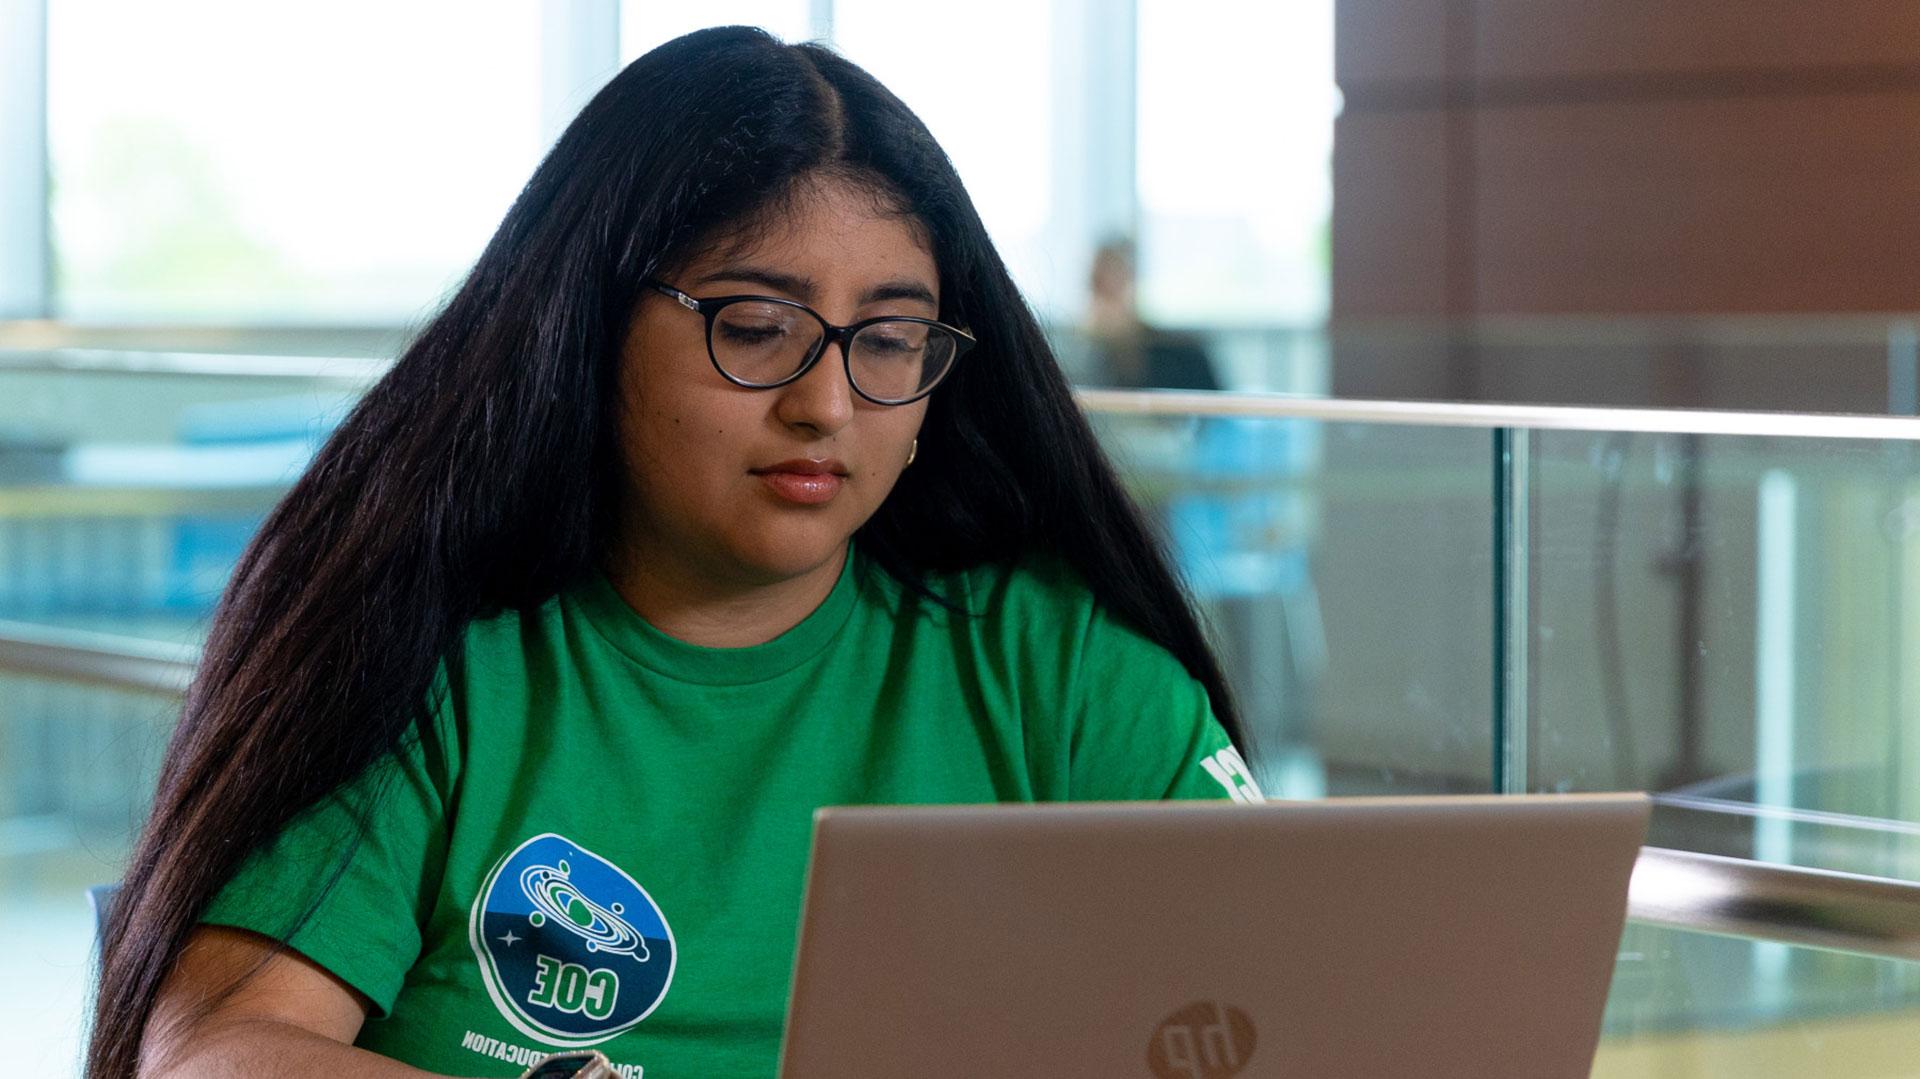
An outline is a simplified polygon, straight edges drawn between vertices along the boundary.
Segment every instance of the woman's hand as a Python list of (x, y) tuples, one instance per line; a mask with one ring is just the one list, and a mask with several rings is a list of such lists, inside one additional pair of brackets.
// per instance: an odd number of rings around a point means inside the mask
[[(429, 1073), (351, 1046), (371, 1007), (366, 998), (319, 966), (261, 936), (243, 930), (201, 926), (190, 935), (177, 966), (164, 983), (145, 1028), (140, 1071), (141, 1079), (185, 1079), (209, 1076), (273, 1076), (277, 1079), (339, 1079), (341, 1075), (421, 1079)], [(244, 977), (244, 983), (206, 1015), (199, 1014), (205, 1003)]]

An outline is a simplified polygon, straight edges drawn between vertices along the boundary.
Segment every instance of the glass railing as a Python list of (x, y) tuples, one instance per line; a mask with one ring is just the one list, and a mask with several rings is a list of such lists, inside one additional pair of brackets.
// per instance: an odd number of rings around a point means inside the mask
[[(1232, 394), (1087, 393), (1082, 400), (1202, 607), (1248, 722), (1248, 758), (1266, 790), (1279, 796), (1649, 788), (1659, 797), (1651, 843), (1682, 852), (1920, 882), (1920, 655), (1920, 482), (1910, 479), (1920, 423), (1885, 418), (1416, 404)], [(68, 986), (14, 1008), (0, 998), (0, 1029), (41, 1053), (50, 1075), (70, 1069), (91, 929), (80, 888), (116, 877), (176, 706), (168, 701), (245, 539), (379, 365), (289, 357), (252, 366), (189, 356), (54, 351), (0, 361), (0, 622), (0, 749), (0, 924), (37, 927), (18, 949), (3, 950), (7, 984)], [(1744, 939), (1636, 921), (1624, 936), (1597, 1075), (1876, 1075), (1874, 1060), (1920, 1058), (1920, 963), (1894, 958), (1868, 935), (1815, 949), (1772, 939)], [(126, 661), (99, 677), (85, 651)]]
[[(1466, 791), (1545, 792), (1644, 788), (1656, 792), (1653, 846), (1875, 877), (1919, 880), (1920, 718), (1909, 671), (1920, 670), (1920, 532), (1907, 523), (1920, 509), (1912, 467), (1920, 422), (1884, 418), (1439, 405), (1099, 392), (1084, 395), (1104, 435), (1161, 524), (1204, 608), (1251, 722), (1249, 756), (1268, 791), (1285, 796)], [(1868, 1074), (1889, 1041), (1920, 1052), (1920, 963), (1633, 923), (1623, 941), (1597, 1074), (1725, 1075)]]

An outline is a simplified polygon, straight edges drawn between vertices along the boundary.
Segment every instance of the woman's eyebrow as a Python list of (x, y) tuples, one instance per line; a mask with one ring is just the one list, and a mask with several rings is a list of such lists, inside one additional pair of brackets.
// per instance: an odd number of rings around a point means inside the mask
[[(701, 276), (693, 284), (694, 289), (717, 281), (739, 282), (762, 286), (809, 303), (817, 301), (818, 288), (811, 278), (759, 266), (736, 265), (725, 267)], [(927, 285), (911, 278), (900, 278), (876, 285), (862, 294), (859, 301), (861, 306), (892, 300), (918, 301), (937, 308), (937, 299)]]
[(878, 302), (894, 300), (905, 300), (918, 301), (937, 308), (937, 301), (929, 288), (920, 282), (909, 279), (900, 279), (881, 284), (867, 291), (860, 300), (862, 306)]
[(718, 281), (736, 281), (759, 285), (808, 301), (812, 300), (816, 291), (814, 284), (810, 279), (803, 276), (784, 273), (768, 268), (745, 265), (727, 266), (702, 276), (693, 283), (695, 288)]

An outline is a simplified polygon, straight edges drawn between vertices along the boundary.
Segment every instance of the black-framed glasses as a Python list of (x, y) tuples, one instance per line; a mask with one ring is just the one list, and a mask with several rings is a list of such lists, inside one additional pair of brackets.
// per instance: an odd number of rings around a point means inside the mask
[(938, 321), (908, 316), (883, 316), (836, 327), (803, 303), (766, 296), (736, 295), (699, 299), (656, 279), (646, 284), (705, 318), (708, 352), (715, 369), (730, 382), (746, 388), (765, 389), (786, 385), (806, 375), (833, 342), (841, 344), (848, 380), (859, 396), (880, 405), (904, 405), (927, 396), (951, 371), (956, 360), (976, 343), (971, 334)]

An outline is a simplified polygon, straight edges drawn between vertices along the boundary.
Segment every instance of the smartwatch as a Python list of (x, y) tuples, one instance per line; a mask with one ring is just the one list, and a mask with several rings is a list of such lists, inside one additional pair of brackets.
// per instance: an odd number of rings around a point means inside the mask
[(523, 1075), (520, 1079), (618, 1079), (608, 1058), (596, 1051), (581, 1051), (551, 1055), (538, 1062)]

